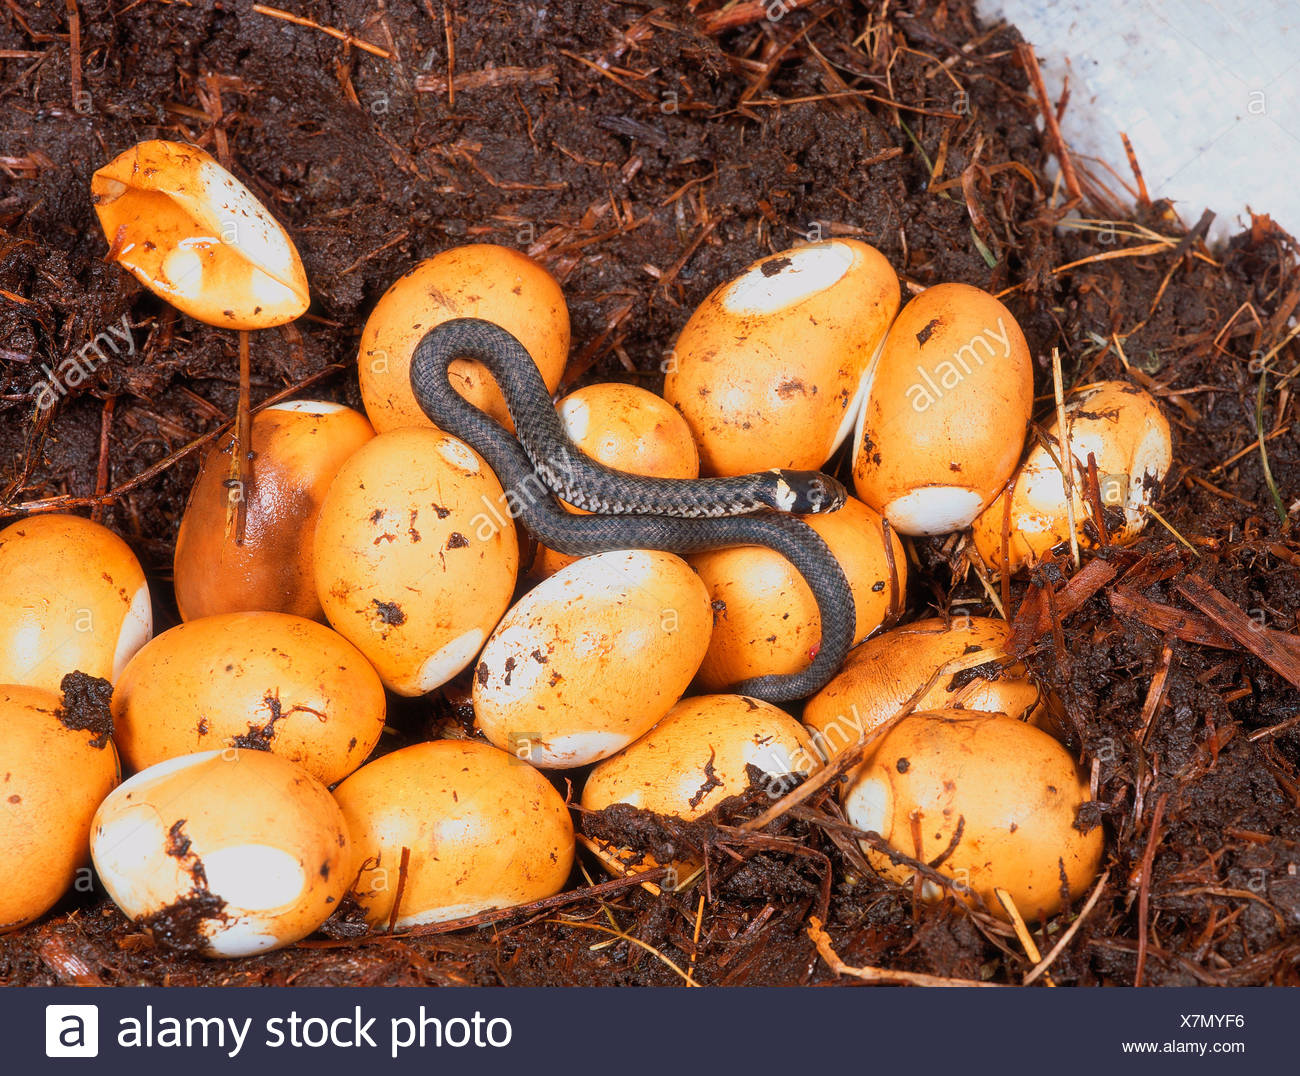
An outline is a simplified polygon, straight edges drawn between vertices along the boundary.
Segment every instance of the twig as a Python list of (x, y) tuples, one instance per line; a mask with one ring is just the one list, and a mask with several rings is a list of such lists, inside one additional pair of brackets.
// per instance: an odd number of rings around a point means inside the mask
[(1148, 939), (1148, 915), (1151, 875), (1155, 849), (1159, 839), (1161, 821), (1170, 794), (1164, 791), (1158, 800), (1153, 814), (1147, 842), (1141, 865), (1141, 879), (1139, 891), (1139, 933), (1137, 953), (1137, 964), (1134, 981), (1134, 987), (1141, 985), (1144, 971)]
[[(98, 463), (96, 477), (95, 494), (96, 498), (102, 498), (108, 487), (110, 455), (110, 437), (116, 400), (116, 396), (110, 395), (105, 398), (101, 415), (101, 422)], [(92, 507), (91, 518), (93, 522), (102, 522), (104, 506), (101, 500)]]
[(356, 47), (384, 59), (392, 59), (391, 52), (362, 40), (347, 32), (328, 26), (322, 25), (304, 17), (292, 14), (283, 10), (256, 3), (251, 7), (254, 12), (289, 22), (296, 25), (317, 30), (345, 43)]
[(1074, 508), (1075, 464), (1064, 404), (1064, 393), (1059, 348), (1054, 347), (1052, 351), (1053, 380), (1058, 428), (1060, 441), (1061, 467), (1066, 496), (1067, 521), (1073, 562), (1076, 570), (1080, 568), (1081, 558), (1076, 526)]
[(1023, 985), (1029, 986), (1052, 965), (1072, 939), (1099, 899), (1109, 878), (1108, 869), (1097, 882), (1087, 901), (1076, 918), (1063, 933), (1046, 957), (1041, 961), (1028, 973), (1023, 981)]
[(69, 28), (69, 59), (70, 67), (69, 84), (74, 110), (78, 108), (82, 87), (81, 23), (77, 0), (66, 0)]
[(811, 915), (806, 931), (823, 960), (834, 974), (848, 976), (868, 982), (891, 985), (909, 985), (923, 987), (965, 987), (998, 988), (1004, 984), (937, 976), (901, 970), (892, 970), (869, 966), (850, 966), (844, 963), (835, 951), (820, 919)]
[(1031, 46), (1022, 42), (1016, 48), (1017, 56), (1033, 83), (1048, 134), (1061, 168), (1063, 178), (1070, 195), (1070, 205), (1082, 202), (1082, 194), (1072, 160), (1061, 133), (1055, 110), (1048, 95), (1038, 62)]

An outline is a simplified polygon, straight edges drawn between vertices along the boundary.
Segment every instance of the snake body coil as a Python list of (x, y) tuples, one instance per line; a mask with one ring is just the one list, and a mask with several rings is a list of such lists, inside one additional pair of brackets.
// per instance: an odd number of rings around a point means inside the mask
[[(787, 558), (807, 581), (820, 611), (822, 642), (809, 667), (797, 674), (756, 677), (734, 686), (735, 692), (774, 702), (803, 698), (820, 689), (840, 667), (851, 645), (855, 622), (854, 601), (844, 572), (820, 536), (804, 522), (770, 508), (802, 512), (836, 509), (846, 494), (838, 482), (815, 472), (774, 471), (731, 478), (687, 480), (645, 478), (608, 468), (587, 456), (566, 437), (536, 366), (516, 337), (494, 323), (463, 317), (442, 323), (426, 334), (414, 350), (409, 375), (415, 399), (434, 424), (473, 447), (490, 465), (526, 527), (538, 540), (558, 552), (578, 556), (618, 549), (648, 549), (683, 554), (741, 545), (765, 545)], [(499, 384), (517, 431), (517, 438), (455, 391), (448, 377), (453, 359), (480, 360)], [(579, 515), (567, 512), (557, 498), (599, 514)]]

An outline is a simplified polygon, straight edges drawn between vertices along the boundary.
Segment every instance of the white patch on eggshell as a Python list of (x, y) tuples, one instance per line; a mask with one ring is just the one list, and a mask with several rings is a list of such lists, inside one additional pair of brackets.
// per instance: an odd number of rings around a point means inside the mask
[(935, 902), (943, 898), (944, 889), (937, 884), (927, 879), (923, 879), (920, 892), (922, 900), (928, 902)]
[(236, 919), (227, 923), (210, 920), (204, 922), (202, 932), (208, 940), (208, 947), (212, 954), (222, 957), (234, 958), (254, 955), (287, 943), (290, 939), (280, 939), (273, 935), (265, 933), (265, 924), (252, 920)]
[(143, 582), (134, 594), (122, 622), (118, 635), (112, 665), (112, 679), (115, 683), (128, 661), (151, 639), (153, 626), (151, 601), (147, 582)]
[(852, 786), (844, 800), (845, 817), (857, 829), (876, 833), (887, 839), (892, 829), (892, 798), (890, 789), (886, 781), (879, 777), (865, 777)]
[(183, 860), (165, 853), (169, 840), (167, 828), (154, 805), (146, 802), (127, 802), (119, 795), (113, 795), (101, 808), (90, 842), (95, 869), (115, 903), (132, 918), (157, 912), (187, 895), (193, 886), (193, 880)]
[(294, 279), (295, 251), (285, 231), (250, 190), (215, 161), (199, 159), (196, 170), (199, 194), (190, 205), (201, 213), (203, 222), (212, 225), (225, 244), (238, 250), (253, 264), (278, 279), (284, 295), (293, 296), (285, 283)]
[(591, 730), (547, 737), (542, 743), (531, 744), (527, 761), (540, 768), (572, 768), (587, 765), (609, 757), (628, 745), (633, 737), (624, 734)]
[(474, 628), (448, 643), (426, 659), (415, 676), (409, 682), (416, 694), (424, 694), (444, 684), (467, 666), (482, 647), (486, 635), (482, 628)]
[(210, 892), (224, 900), (233, 912), (243, 915), (272, 912), (292, 906), (301, 900), (308, 888), (306, 875), (297, 857), (282, 849), (270, 845), (249, 843), (200, 853)]
[(438, 452), (446, 462), (471, 474), (478, 474), (481, 470), (481, 466), (477, 457), (471, 449), (460, 440), (450, 437), (445, 437), (438, 446)]
[(346, 410), (346, 406), (335, 402), (310, 400), (292, 400), (270, 406), (264, 409), (268, 411), (298, 412), (312, 414), (331, 414)]
[(203, 257), (194, 247), (181, 244), (168, 253), (161, 264), (160, 271), (162, 279), (158, 282), (172, 292), (183, 297), (196, 298), (203, 292)]
[(745, 742), (743, 754), (745, 764), (751, 765), (772, 776), (785, 776), (801, 771), (792, 760), (790, 751), (786, 744), (770, 739), (762, 743), (752, 740)]
[(590, 408), (583, 398), (568, 397), (560, 404), (558, 411), (562, 426), (569, 437), (575, 442), (579, 441), (585, 437), (590, 427), (591, 414)]
[(765, 262), (749, 270), (733, 282), (722, 294), (720, 302), (724, 310), (735, 315), (759, 315), (775, 313), (798, 303), (837, 284), (855, 263), (857, 256), (852, 248), (836, 241), (798, 248), (780, 256), (787, 263), (769, 275), (764, 273)]
[[(396, 928), (401, 931), (412, 927), (447, 921), (474, 915), (518, 902), (513, 896), (503, 896), (499, 898), (465, 902), (460, 904), (440, 905), (424, 910), (400, 916), (396, 922)], [(404, 900), (403, 907), (407, 907)]]
[(951, 533), (969, 527), (984, 505), (980, 493), (965, 487), (947, 486), (927, 486), (914, 490), (888, 503), (884, 513), (895, 530), (907, 535), (938, 535)]
[(252, 305), (273, 310), (297, 305), (298, 300), (296, 293), (284, 283), (256, 266), (251, 266), (249, 281)]

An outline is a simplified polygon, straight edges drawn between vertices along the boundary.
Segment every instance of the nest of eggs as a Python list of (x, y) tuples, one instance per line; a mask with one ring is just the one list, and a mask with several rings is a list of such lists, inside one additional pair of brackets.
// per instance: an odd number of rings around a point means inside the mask
[[(315, 305), (303, 320), (256, 336), (252, 397), (309, 396), (362, 406), (356, 367), (362, 324), (388, 286), (421, 257), (468, 241), (490, 241), (525, 250), (560, 280), (574, 326), (564, 385), (621, 381), (658, 391), (674, 337), (711, 289), (766, 253), (833, 236), (861, 239), (885, 254), (908, 291), (958, 281), (1001, 295), (1029, 340), (1040, 423), (1051, 424), (1055, 349), (1065, 387), (1121, 378), (1158, 399), (1173, 428), (1173, 463), (1155, 506), (1161, 517), (1134, 545), (1057, 558), (1028, 577), (979, 583), (958, 536), (907, 540), (906, 620), (1007, 614), (1014, 654), (1055, 698), (1053, 731), (1083, 764), (1092, 802), (1081, 826), (1103, 834), (1100, 884), (1071, 898), (1071, 913), (1025, 929), (955, 901), (928, 902), (879, 876), (827, 784), (778, 813), (763, 782), (692, 823), (617, 806), (578, 819), (589, 840), (639, 848), (654, 862), (708, 865), (689, 890), (606, 881), (587, 857), (559, 896), (474, 926), (398, 939), (367, 930), (349, 904), (312, 940), (272, 954), (216, 963), (156, 942), (193, 931), (181, 915), (146, 932), (97, 891), (72, 893), (47, 916), (0, 939), (2, 983), (228, 983), (787, 984), (829, 981), (853, 967), (866, 979), (1235, 985), (1296, 982), (1300, 910), (1295, 631), (1300, 604), (1291, 498), (1298, 488), (1290, 326), (1300, 295), (1294, 244), (1263, 215), (1223, 250), (1210, 252), (1168, 205), (1116, 198), (1125, 181), (1079, 160), (1054, 183), (1033, 72), (1013, 28), (978, 26), (967, 3), (919, 3), (880, 15), (864, 5), (790, 4), (684, 5), (634, 11), (574, 2), (561, 22), (476, 2), (457, 3), (449, 27), (432, 23), (423, 4), (389, 3), (378, 21), (365, 3), (342, 0), (320, 20), (379, 44), (363, 50), (262, 15), (140, 4), (109, 20), (83, 1), (79, 33), (69, 38), (63, 10), (0, 20), (0, 83), (23, 101), (7, 114), (10, 185), (0, 204), (0, 372), (5, 514), (88, 510), (128, 540), (154, 585), (159, 630), (179, 620), (167, 582), (200, 448), (236, 413), (239, 359), (232, 335), (186, 319), (107, 264), (86, 189), (105, 153), (153, 136), (198, 143), (231, 166), (286, 225), (302, 254)], [(464, 680), (422, 699), (390, 701), (385, 749), (467, 731)], [(129, 326), (132, 347), (90, 367), (50, 408), (34, 407), (45, 372), (111, 324)], [(65, 704), (86, 729), (101, 730), (105, 702), (92, 683), (75, 682)]]

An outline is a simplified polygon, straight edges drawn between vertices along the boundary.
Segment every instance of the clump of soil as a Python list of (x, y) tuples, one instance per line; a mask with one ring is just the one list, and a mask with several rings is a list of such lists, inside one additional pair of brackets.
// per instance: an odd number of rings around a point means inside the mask
[[(1018, 641), (1032, 667), (1061, 697), (1071, 744), (1091, 771), (1106, 842), (1106, 883), (1049, 971), (1060, 984), (1295, 984), (1300, 978), (1300, 706), (1283, 657), (1266, 662), (1257, 636), (1229, 630), (1229, 606), (1261, 628), (1294, 633), (1300, 617), (1300, 553), (1288, 514), (1300, 483), (1288, 323), (1300, 302), (1294, 242), (1262, 215), (1221, 251), (1209, 251), (1166, 203), (1129, 202), (1117, 177), (1074, 161), (1079, 213), (1065, 219), (1073, 189), (1048, 177), (1052, 145), (1012, 27), (978, 25), (967, 0), (920, 0), (887, 6), (819, 1), (781, 5), (693, 3), (501, 5), (482, 0), (311, 3), (310, 17), (370, 44), (367, 50), (254, 11), (246, 0), (199, 5), (78, 0), (75, 32), (64, 5), (0, 6), (0, 74), (6, 154), (0, 161), (0, 508), (10, 516), (48, 508), (92, 512), (130, 541), (152, 578), (159, 630), (177, 620), (168, 585), (176, 529), (201, 448), (235, 413), (238, 363), (235, 337), (179, 316), (110, 264), (88, 199), (89, 172), (137, 140), (157, 136), (194, 141), (227, 163), (286, 225), (303, 255), (315, 300), (306, 318), (253, 337), (254, 402), (284, 393), (359, 403), (354, 360), (364, 317), (387, 286), (415, 261), (460, 242), (493, 241), (528, 251), (559, 277), (569, 301), (575, 342), (565, 384), (618, 379), (658, 388), (661, 361), (695, 303), (758, 257), (813, 237), (859, 236), (888, 256), (908, 289), (961, 280), (1004, 295), (1040, 362), (1038, 393), (1051, 400), (1050, 354), (1059, 349), (1066, 387), (1112, 376), (1135, 380), (1159, 397), (1175, 428), (1175, 464), (1141, 544), (1076, 570), (1067, 560), (1005, 590)], [(655, 840), (693, 844), (710, 864), (703, 883), (680, 895), (622, 884), (473, 927), (403, 939), (358, 934), (350, 919), (296, 949), (216, 963), (159, 948), (100, 894), (72, 898), (42, 921), (0, 939), (0, 983), (451, 984), (797, 984), (832, 979), (806, 930), (815, 915), (845, 962), (958, 978), (1021, 982), (1031, 965), (1005, 927), (949, 904), (920, 905), (874, 876), (824, 793), (757, 833), (741, 827), (764, 806), (741, 797), (703, 827), (656, 830)], [(908, 616), (992, 610), (950, 539), (916, 542)], [(411, 737), (456, 724), (460, 701), (451, 694), (395, 707), (391, 720)], [(79, 363), (52, 407), (37, 407), (43, 387), (71, 356)], [(652, 832), (646, 820), (612, 818), (604, 832)], [(1037, 936), (1046, 953), (1072, 920), (1061, 916)], [(647, 949), (597, 932), (610, 920)]]

